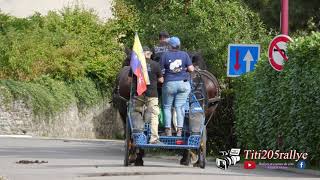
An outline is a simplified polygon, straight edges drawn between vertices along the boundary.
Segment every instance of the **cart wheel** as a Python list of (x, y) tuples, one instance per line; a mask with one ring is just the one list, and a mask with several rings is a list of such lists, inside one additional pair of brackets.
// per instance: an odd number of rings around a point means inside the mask
[(129, 158), (131, 150), (131, 134), (128, 121), (128, 117), (127, 116), (126, 123), (126, 127), (125, 136), (126, 134), (125, 143), (125, 153), (124, 162), (124, 166), (128, 166), (130, 162), (129, 163)]
[(204, 169), (206, 164), (206, 146), (207, 136), (206, 127), (204, 127), (201, 140), (201, 145), (199, 151), (199, 162), (198, 160), (199, 166), (200, 168)]

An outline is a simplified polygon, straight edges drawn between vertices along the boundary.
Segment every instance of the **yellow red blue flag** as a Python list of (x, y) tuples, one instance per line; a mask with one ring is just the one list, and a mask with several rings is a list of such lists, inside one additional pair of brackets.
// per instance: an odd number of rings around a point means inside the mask
[(134, 41), (133, 50), (131, 54), (131, 58), (130, 65), (132, 69), (132, 71), (137, 77), (137, 94), (140, 95), (144, 92), (146, 91), (147, 87), (150, 83), (148, 74), (146, 62), (142, 46), (137, 33), (136, 33)]

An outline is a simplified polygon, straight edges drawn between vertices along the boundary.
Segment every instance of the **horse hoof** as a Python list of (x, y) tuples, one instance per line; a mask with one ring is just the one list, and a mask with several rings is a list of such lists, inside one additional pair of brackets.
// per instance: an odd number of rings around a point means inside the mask
[(136, 160), (134, 164), (136, 166), (143, 166), (144, 162), (143, 160)]
[(200, 167), (200, 166), (199, 162), (197, 162), (193, 164), (193, 167)]
[(180, 161), (180, 165), (189, 166), (190, 164), (190, 162), (186, 159), (182, 158)]
[(129, 164), (132, 164), (136, 162), (136, 160), (134, 159), (130, 159), (129, 162)]
[(187, 161), (184, 161), (180, 162), (180, 165), (189, 166), (190, 165)]

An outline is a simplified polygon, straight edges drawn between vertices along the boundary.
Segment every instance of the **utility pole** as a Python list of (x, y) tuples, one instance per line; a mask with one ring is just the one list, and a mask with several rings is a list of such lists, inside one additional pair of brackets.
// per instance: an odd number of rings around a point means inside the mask
[(281, 0), (281, 30), (282, 34), (287, 35), (288, 35), (289, 31), (289, 0)]

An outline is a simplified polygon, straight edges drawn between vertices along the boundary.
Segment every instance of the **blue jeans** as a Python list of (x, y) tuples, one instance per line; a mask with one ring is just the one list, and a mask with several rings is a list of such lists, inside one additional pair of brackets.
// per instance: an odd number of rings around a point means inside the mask
[(185, 110), (184, 106), (186, 102), (191, 90), (190, 83), (188, 80), (187, 82), (181, 81), (168, 81), (170, 82), (165, 82), (162, 89), (162, 100), (164, 113), (165, 125), (166, 128), (171, 128), (172, 114), (171, 110), (173, 105), (175, 106), (177, 117), (177, 126), (182, 129), (184, 122)]

